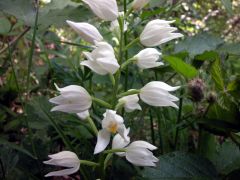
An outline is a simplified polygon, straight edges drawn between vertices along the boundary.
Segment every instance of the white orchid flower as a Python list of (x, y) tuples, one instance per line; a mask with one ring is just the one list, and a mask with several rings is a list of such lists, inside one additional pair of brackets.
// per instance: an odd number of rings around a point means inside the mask
[(134, 0), (132, 4), (132, 8), (135, 10), (139, 10), (143, 8), (146, 4), (148, 4), (150, 0)]
[(87, 119), (90, 115), (88, 110), (78, 113), (77, 114), (78, 117), (82, 120), (83, 120)]
[(64, 151), (51, 155), (49, 155), (50, 160), (42, 162), (49, 165), (53, 165), (57, 166), (66, 167), (67, 169), (51, 172), (45, 175), (45, 177), (54, 176), (63, 176), (72, 174), (78, 171), (80, 167), (80, 161), (75, 153), (74, 153), (70, 151)]
[(117, 19), (118, 15), (118, 8), (116, 0), (83, 0), (83, 2), (84, 2), (88, 5), (95, 15), (96, 15), (100, 18), (106, 21), (113, 21)]
[(145, 46), (150, 47), (157, 46), (161, 44), (165, 43), (171, 40), (182, 37), (184, 36), (180, 33), (176, 33), (174, 32), (178, 29), (174, 27), (169, 26), (171, 25), (169, 24), (175, 22), (173, 21), (168, 21), (157, 19), (149, 22), (145, 27), (143, 31), (140, 36), (140, 42)]
[(84, 54), (88, 60), (81, 62), (81, 65), (89, 67), (90, 69), (96, 73), (101, 75), (112, 74), (116, 73), (120, 66), (119, 65), (116, 58), (115, 57), (114, 50), (112, 46), (106, 42), (98, 42), (96, 43), (96, 47), (91, 53), (87, 52), (84, 52)]
[(92, 25), (88, 23), (82, 22), (75, 22), (67, 20), (66, 22), (67, 22), (69, 26), (79, 34), (81, 38), (88, 42), (92, 44), (96, 44), (94, 43), (97, 42), (103, 41), (103, 37), (102, 36), (97, 29), (97, 28)]
[(54, 107), (50, 110), (53, 111), (58, 111), (72, 113), (78, 113), (83, 112), (87, 110), (91, 107), (92, 101), (92, 99), (88, 92), (82, 87), (80, 86), (74, 85), (70, 85), (63, 88), (60, 88), (56, 86), (57, 90), (60, 91), (60, 95), (49, 100), (52, 104), (53, 103), (58, 105)]
[(157, 67), (163, 65), (163, 63), (161, 62), (157, 62), (157, 61), (162, 54), (155, 49), (153, 48), (148, 48), (144, 49), (138, 53), (138, 54), (133, 57), (136, 58), (136, 62), (138, 67), (142, 69), (147, 69)]
[(152, 81), (145, 85), (140, 91), (140, 99), (146, 103), (152, 106), (162, 107), (160, 106), (171, 106), (177, 108), (179, 107), (173, 102), (180, 100), (178, 98), (170, 94), (169, 92), (174, 91), (180, 88), (180, 86), (174, 87), (170, 86), (167, 84), (163, 82), (159, 81)]
[(131, 112), (135, 110), (142, 110), (140, 105), (138, 103), (139, 99), (138, 95), (134, 94), (135, 95), (131, 95), (125, 96), (119, 99), (118, 102), (123, 104), (126, 112)]
[(116, 114), (116, 111), (110, 110), (106, 110), (106, 113), (103, 114), (104, 118), (102, 121), (102, 131), (101, 129), (98, 133), (97, 139), (97, 143), (95, 147), (94, 154), (100, 153), (101, 152), (106, 148), (110, 141), (111, 133), (115, 134), (116, 133), (118, 132), (125, 141), (129, 141), (128, 132), (124, 124), (124, 120), (123, 119), (120, 115)]
[(112, 149), (119, 149), (124, 148), (125, 150), (125, 152), (120, 152), (114, 153), (122, 157), (124, 157), (125, 156), (128, 161), (133, 164), (137, 166), (156, 166), (156, 164), (154, 163), (158, 162), (158, 158), (155, 157), (151, 151), (156, 149), (158, 148), (149, 143), (145, 141), (134, 141), (129, 145), (128, 146), (129, 142), (125, 142), (123, 138), (118, 134), (114, 136), (112, 144)]

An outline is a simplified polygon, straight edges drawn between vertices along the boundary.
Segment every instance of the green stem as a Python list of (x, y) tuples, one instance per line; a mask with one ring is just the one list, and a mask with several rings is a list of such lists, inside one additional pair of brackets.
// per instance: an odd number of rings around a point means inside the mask
[(73, 146), (72, 147), (71, 143), (65, 135), (64, 133), (55, 121), (48, 113), (49, 112), (47, 112), (41, 107), (40, 107), (41, 109), (48, 118), (49, 120), (52, 124), (54, 128), (61, 138), (67, 148), (72, 151), (75, 152)]
[[(183, 89), (182, 89), (180, 94), (182, 95), (180, 95), (181, 97), (179, 101), (179, 107), (177, 120), (176, 125), (178, 125), (181, 121), (182, 117), (182, 113), (183, 99), (182, 94), (183, 96)], [(178, 140), (179, 132), (179, 128), (177, 127), (175, 135), (175, 140), (174, 144), (175, 150), (177, 148)]]
[[(30, 80), (30, 76), (32, 65), (33, 57), (35, 46), (36, 35), (37, 31), (38, 21), (39, 5), (39, 1), (37, 1), (37, 3), (36, 14), (34, 27), (32, 40), (31, 45), (30, 53), (28, 61), (28, 65), (27, 80), (27, 87), (26, 85), (27, 89), (26, 88), (27, 95), (29, 92)], [(29, 96), (26, 96), (26, 100), (28, 97)]]
[(137, 60), (135, 57), (133, 57), (124, 62), (121, 66), (121, 70), (122, 70), (131, 63), (132, 63)]
[(114, 153), (109, 153), (106, 157), (104, 161), (104, 170), (107, 168), (109, 160), (112, 158), (113, 154)]
[(158, 131), (159, 139), (159, 143), (161, 154), (165, 153), (164, 152), (163, 136), (162, 131), (162, 127), (161, 118), (158, 110), (156, 108), (156, 112), (158, 121)]
[(126, 51), (127, 50), (135, 44), (139, 42), (140, 42), (140, 38), (139, 37), (135, 39), (127, 45), (125, 47), (123, 50)]
[(133, 90), (130, 90), (126, 92), (122, 93), (116, 96), (119, 98), (126, 96), (136, 94), (138, 94), (142, 91), (135, 89), (131, 89)]
[(115, 111), (117, 111), (117, 110), (122, 108), (124, 106), (125, 102), (119, 102), (115, 107)]
[(105, 154), (113, 153), (120, 152), (126, 152), (126, 149), (122, 148), (118, 148), (120, 149), (116, 149), (106, 150), (102, 152)]
[(92, 96), (92, 100), (98, 104), (106, 108), (111, 109), (112, 107), (110, 104), (100, 99), (93, 97)]
[(97, 130), (96, 126), (91, 117), (87, 117), (87, 121), (88, 121), (92, 129), (96, 136), (98, 135), (98, 128)]
[(151, 109), (149, 109), (150, 120), (151, 130), (151, 136), (153, 145), (155, 145), (155, 136), (154, 127), (154, 123)]
[(96, 167), (94, 166), (98, 166), (101, 164), (90, 161), (84, 160), (80, 160), (80, 164), (83, 165), (92, 166)]
[(113, 87), (114, 87), (116, 83), (115, 80), (114, 76), (111, 74), (109, 74), (109, 77), (112, 83)]

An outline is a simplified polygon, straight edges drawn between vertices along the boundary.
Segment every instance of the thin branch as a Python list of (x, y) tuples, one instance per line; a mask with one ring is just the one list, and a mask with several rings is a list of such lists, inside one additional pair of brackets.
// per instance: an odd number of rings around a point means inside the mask
[(26, 27), (25, 30), (16, 37), (10, 42), (8, 44), (10, 45), (6, 46), (0, 50), (0, 54), (4, 53), (7, 49), (8, 51), (8, 46), (10, 46), (10, 47), (14, 45), (16, 42), (17, 44), (17, 41), (23, 37), (31, 28), (32, 27)]

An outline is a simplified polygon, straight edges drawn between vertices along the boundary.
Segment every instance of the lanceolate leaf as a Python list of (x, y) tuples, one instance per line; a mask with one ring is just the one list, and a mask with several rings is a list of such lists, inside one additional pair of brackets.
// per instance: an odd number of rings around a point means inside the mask
[(217, 177), (217, 173), (215, 168), (212, 163), (208, 160), (202, 157), (193, 154), (189, 154), (182, 152), (173, 152), (175, 153), (170, 153), (159, 157), (159, 162), (156, 168), (146, 168), (143, 172), (143, 177), (149, 180), (166, 179), (178, 179), (182, 178), (193, 179), (199, 178), (206, 179), (213, 179)]
[(215, 61), (212, 63), (211, 70), (211, 75), (215, 83), (216, 87), (218, 90), (222, 90), (223, 92), (224, 88), (224, 83), (222, 75), (222, 72), (220, 64), (220, 59), (218, 56)]
[(185, 63), (184, 61), (177, 57), (171, 56), (164, 56), (163, 59), (168, 62), (173, 69), (180, 74), (187, 78), (195, 78), (193, 77), (197, 76), (198, 72), (194, 67), (189, 64)]

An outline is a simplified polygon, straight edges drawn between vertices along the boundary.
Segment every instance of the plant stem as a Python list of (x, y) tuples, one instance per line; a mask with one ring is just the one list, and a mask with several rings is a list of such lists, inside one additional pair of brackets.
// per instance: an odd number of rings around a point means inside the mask
[(98, 135), (98, 128), (97, 130), (96, 126), (91, 117), (87, 117), (87, 121), (88, 121), (92, 129), (96, 136)]
[(161, 117), (160, 116), (158, 109), (156, 109), (156, 111), (158, 122), (158, 131), (159, 139), (160, 153), (163, 154), (164, 153), (163, 136), (161, 131), (162, 131)]
[(105, 154), (111, 153), (122, 152), (126, 152), (126, 149), (122, 148), (118, 148), (120, 149), (116, 149), (106, 150), (102, 152)]
[(152, 113), (150, 108), (149, 110), (150, 118), (151, 132), (151, 136), (153, 145), (155, 145), (155, 138), (154, 125)]
[(124, 62), (121, 66), (121, 70), (122, 70), (129, 65), (129, 64), (134, 62), (135, 60), (136, 62), (136, 58), (132, 57), (134, 58), (131, 58)]
[(101, 164), (93, 162), (92, 161), (84, 160), (80, 160), (80, 164), (82, 165), (93, 166), (98, 166)]
[(33, 57), (35, 46), (36, 35), (37, 31), (38, 21), (39, 3), (39, 1), (37, 0), (36, 3), (37, 5), (36, 10), (36, 14), (34, 27), (32, 40), (31, 45), (30, 53), (28, 61), (28, 66), (27, 81), (27, 87), (26, 91), (27, 93), (26, 100), (28, 97), (30, 82), (30, 76), (32, 65)]
[(115, 80), (114, 76), (111, 74), (109, 74), (109, 77), (112, 83), (113, 87), (114, 87), (116, 83)]
[(92, 100), (98, 104), (106, 108), (111, 109), (112, 107), (110, 104), (102, 100), (95, 97), (92, 97)]
[(125, 47), (123, 50), (126, 51), (132, 46), (137, 43), (140, 42), (140, 38), (139, 37), (135, 39), (127, 45)]
[(135, 89), (131, 89), (133, 90), (130, 90), (126, 92), (122, 93), (116, 96), (119, 98), (126, 96), (136, 94), (138, 94), (142, 91)]
[[(182, 94), (183, 96), (183, 88), (180, 93), (180, 97), (181, 95), (179, 102), (179, 107), (177, 120), (176, 125), (180, 123), (181, 121), (182, 115), (182, 111), (183, 99)], [(175, 139), (174, 146), (176, 150), (177, 147), (179, 133), (179, 129), (177, 126), (175, 135)]]

